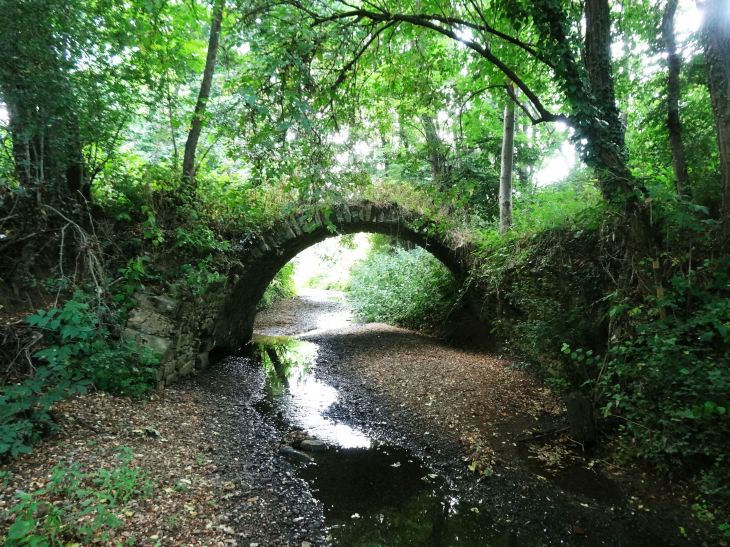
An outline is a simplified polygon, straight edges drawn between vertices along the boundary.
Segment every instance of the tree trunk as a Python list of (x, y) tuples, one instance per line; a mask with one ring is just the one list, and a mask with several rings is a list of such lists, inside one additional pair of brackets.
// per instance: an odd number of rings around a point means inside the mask
[(442, 150), (442, 143), (433, 119), (428, 115), (423, 115), (422, 118), (428, 151), (428, 157), (432, 170), (434, 185), (440, 186), (447, 182), (449, 177), (448, 168), (446, 162), (446, 158)]
[(504, 123), (503, 138), (501, 160), (501, 169), (499, 199), (500, 207), (500, 233), (503, 235), (511, 229), (513, 221), (512, 200), (512, 178), (514, 151), (515, 111), (514, 103), (508, 99), (504, 112)]
[(601, 116), (601, 123), (594, 124), (588, 135), (589, 145), (592, 149), (599, 182), (604, 198), (612, 199), (619, 189), (625, 196), (634, 192), (634, 179), (626, 164), (625, 130), (621, 122), (619, 110), (616, 105), (611, 62), (611, 47), (610, 30), (611, 26), (610, 9), (607, 0), (586, 0), (585, 9), (586, 25), (585, 48), (585, 63), (592, 96), (597, 113)]
[(197, 145), (201, 134), (203, 118), (210, 93), (215, 67), (223, 14), (224, 0), (217, 0), (215, 4), (211, 26), (206, 62), (201, 85), (190, 128), (184, 150), (184, 155), (182, 169), (182, 180), (185, 185), (195, 188), (195, 161)]
[(720, 155), (720, 164), (723, 194), (721, 220), (726, 240), (730, 238), (730, 0), (704, 0), (704, 20), (701, 32), (701, 36), (705, 54), (705, 61), (707, 69), (708, 84), (715, 124)]
[(589, 398), (580, 392), (576, 392), (571, 394), (565, 399), (571, 437), (586, 448), (597, 443), (597, 431), (593, 406)]
[[(610, 11), (608, 0), (586, 0), (586, 12), (585, 63), (596, 110), (601, 116), (601, 123), (593, 125), (587, 135), (596, 167), (596, 173), (604, 198), (609, 200), (621, 195), (626, 201), (625, 208), (632, 237), (633, 253), (637, 258), (637, 262), (642, 259), (656, 256), (656, 247), (653, 240), (651, 224), (646, 208), (639, 199), (636, 181), (627, 164), (627, 153), (625, 145), (625, 129), (621, 121), (620, 112), (616, 105), (611, 64)], [(637, 269), (639, 280), (644, 289), (651, 292), (653, 283), (641, 270)]]
[(679, 116), (680, 77), (680, 58), (676, 51), (676, 43), (674, 29), (674, 18), (679, 0), (668, 0), (662, 21), (662, 36), (667, 53), (668, 71), (668, 110), (667, 125), (672, 156), (676, 190), (681, 195), (689, 190), (689, 178)]
[(12, 151), (16, 175), (21, 185), (38, 203), (61, 202), (85, 189), (81, 139), (77, 119), (78, 104), (73, 84), (69, 77), (70, 63), (63, 55), (64, 33), (55, 34), (53, 18), (69, 15), (51, 2), (3, 2), (3, 19), (0, 25), (0, 42), (2, 49), (0, 60), (0, 100), (5, 103), (8, 114), (8, 128), (12, 138)]
[[(74, 113), (63, 110), (64, 117), (41, 102), (14, 102), (12, 93), (4, 93), (9, 117), (9, 131), (12, 137), (12, 146), (16, 175), (22, 187), (31, 194), (36, 193), (36, 203), (55, 203), (64, 201), (68, 198), (77, 199), (81, 197), (90, 201), (90, 185), (84, 181), (84, 162)], [(55, 96), (56, 100), (64, 96), (60, 94)], [(71, 103), (72, 97), (64, 97)]]

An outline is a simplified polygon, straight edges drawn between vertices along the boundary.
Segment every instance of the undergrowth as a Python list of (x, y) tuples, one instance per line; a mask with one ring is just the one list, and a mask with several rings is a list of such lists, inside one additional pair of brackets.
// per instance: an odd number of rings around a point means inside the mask
[[(678, 196), (659, 183), (651, 187), (652, 222), (661, 248), (659, 256), (647, 257), (638, 265), (650, 283), (636, 286), (637, 280), (623, 273), (632, 271), (632, 265), (625, 262), (626, 222), (619, 207), (604, 204), (575, 188), (543, 193), (522, 202), (521, 211), (530, 210), (535, 217), (516, 222), (514, 232), (501, 238), (494, 229), (486, 229), (477, 241), (476, 262), (471, 281), (482, 288), (495, 330), (508, 338), (527, 357), (542, 363), (542, 371), (552, 385), (563, 391), (580, 390), (592, 397), (597, 407), (619, 421), (617, 459), (642, 460), (662, 472), (692, 474), (704, 496), (721, 505), (730, 503), (730, 461), (727, 440), (730, 433), (730, 258), (716, 255), (716, 222), (708, 216), (706, 209)], [(723, 514), (715, 507), (710, 513), (726, 531)]]
[(125, 518), (119, 512), (124, 510), (124, 505), (132, 499), (142, 499), (151, 494), (152, 486), (147, 477), (148, 473), (130, 466), (132, 455), (130, 447), (122, 447), (107, 468), (102, 468), (93, 473), (84, 474), (79, 471), (79, 464), (60, 464), (53, 468), (46, 486), (31, 493), (21, 493), (16, 496), (19, 502), (4, 515), (8, 519), (14, 519), (4, 545), (8, 547), (56, 547), (94, 542), (105, 542), (113, 530), (123, 524)]
[(22, 382), (8, 383), (0, 387), (0, 453), (15, 455), (30, 452), (32, 446), (41, 442), (43, 434), (56, 428), (50, 413), (52, 405), (64, 397), (77, 392), (85, 392), (90, 385), (111, 393), (139, 396), (153, 388), (159, 360), (149, 348), (137, 344), (134, 340), (113, 337), (109, 329), (118, 324), (117, 318), (104, 317), (110, 311), (87, 292), (79, 290), (62, 306), (39, 311), (25, 319), (29, 325), (40, 330), (45, 338), (46, 347), (32, 355), (41, 362)]
[(296, 286), (293, 278), (294, 272), (294, 264), (290, 261), (278, 272), (267, 288), (261, 300), (258, 305), (258, 309), (266, 309), (271, 307), (277, 302), (297, 296)]
[(460, 301), (462, 291), (449, 270), (428, 252), (420, 248), (408, 251), (399, 248), (391, 253), (371, 252), (367, 258), (352, 268), (349, 298), (357, 316), (363, 320), (385, 322), (418, 329), (432, 327), (444, 321), (448, 315)]

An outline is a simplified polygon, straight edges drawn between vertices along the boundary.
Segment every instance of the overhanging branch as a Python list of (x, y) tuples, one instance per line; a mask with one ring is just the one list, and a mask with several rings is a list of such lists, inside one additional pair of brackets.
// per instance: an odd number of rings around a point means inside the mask
[(375, 31), (367, 42), (346, 66), (341, 70), (337, 79), (330, 89), (334, 90), (343, 82), (346, 77), (346, 74), (365, 52), (376, 38), (385, 30), (396, 25), (396, 22), (390, 22)]
[[(338, 13), (325, 17), (314, 16), (315, 25), (352, 18), (364, 18), (379, 22), (385, 22), (391, 25), (396, 23), (403, 22), (429, 29), (463, 44), (493, 64), (526, 95), (539, 114), (539, 118), (530, 117), (533, 124), (561, 121), (571, 126), (568, 116), (560, 114), (554, 114), (547, 110), (537, 96), (515, 72), (488, 49), (476, 42), (458, 35), (454, 30), (441, 26), (432, 21), (463, 25), (481, 30), (488, 30), (478, 25), (457, 19), (433, 15), (415, 15), (378, 13), (365, 10), (353, 10)], [(351, 67), (373, 41), (375, 37), (372, 37), (354, 60), (346, 68)], [(527, 45), (517, 41), (522, 47)], [(509, 37), (511, 42), (515, 43), (513, 38)], [(538, 55), (533, 49), (533, 55)]]

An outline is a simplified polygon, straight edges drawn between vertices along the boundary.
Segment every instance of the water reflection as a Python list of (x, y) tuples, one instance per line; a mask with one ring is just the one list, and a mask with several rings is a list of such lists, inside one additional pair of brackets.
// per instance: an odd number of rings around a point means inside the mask
[(265, 396), (256, 407), (280, 428), (281, 434), (300, 427), (331, 446), (326, 452), (311, 454), (315, 462), (299, 468), (297, 475), (311, 484), (312, 495), (323, 504), (326, 532), (330, 544), (351, 547), (460, 547), (539, 546), (542, 542), (494, 521), (487, 502), (459, 498), (445, 480), (432, 472), (419, 458), (404, 448), (381, 443), (348, 426), (325, 416), (326, 411), (340, 398), (337, 390), (316, 378), (312, 372), (316, 362), (317, 346), (311, 342), (285, 337), (271, 337), (255, 335), (253, 341), (259, 346), (258, 353), (267, 375)]
[(301, 469), (298, 476), (311, 482), (313, 496), (323, 503), (328, 535), (335, 545), (354, 547), (382, 547), (410, 546), (417, 547), (442, 547), (461, 546), (465, 547), (540, 546), (542, 542), (520, 535), (516, 531), (497, 524), (490, 514), (488, 503), (477, 500), (461, 500), (442, 478), (433, 473), (408, 451), (399, 447), (380, 445), (373, 450), (356, 449), (316, 454), (316, 465)]
[(310, 372), (316, 358), (317, 347), (314, 343), (283, 337), (269, 337), (254, 335), (253, 342), (259, 344), (259, 354), (267, 373), (266, 391), (269, 400), (264, 402), (262, 406), (270, 406), (269, 413), (274, 409), (278, 418), (293, 427), (301, 427), (324, 442), (344, 448), (366, 448), (371, 446), (371, 440), (365, 435), (342, 423), (338, 423), (324, 415), (328, 408), (338, 400), (338, 392), (330, 386), (316, 379)]

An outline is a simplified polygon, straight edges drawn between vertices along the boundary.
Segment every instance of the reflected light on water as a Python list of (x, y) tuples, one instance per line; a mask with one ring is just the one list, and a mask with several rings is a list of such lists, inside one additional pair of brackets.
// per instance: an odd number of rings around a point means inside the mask
[(298, 379), (290, 379), (290, 387), (284, 395), (286, 402), (284, 411), (292, 422), (305, 428), (309, 433), (326, 442), (345, 448), (367, 448), (371, 447), (371, 441), (368, 437), (344, 424), (335, 422), (322, 414), (337, 401), (338, 395), (335, 389), (307, 375), (295, 375)]
[(252, 341), (259, 344), (278, 345), (285, 348), (285, 361), (288, 366), (286, 373), (288, 385), (275, 385), (275, 376), (267, 378), (267, 389), (273, 402), (277, 411), (281, 412), (286, 422), (302, 428), (312, 435), (327, 443), (344, 448), (370, 448), (372, 443), (370, 438), (345, 424), (336, 422), (325, 416), (326, 412), (338, 399), (338, 394), (336, 389), (318, 380), (310, 371), (317, 358), (317, 346), (310, 342), (283, 337), (264, 336), (254, 334)]

